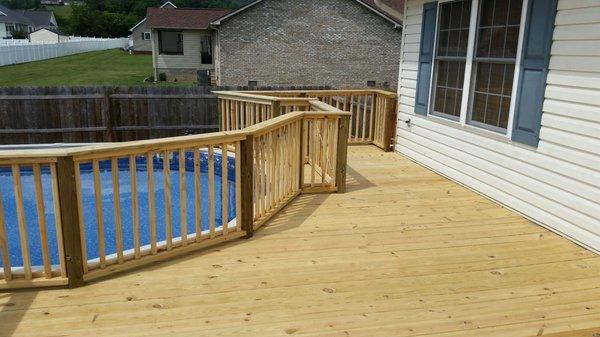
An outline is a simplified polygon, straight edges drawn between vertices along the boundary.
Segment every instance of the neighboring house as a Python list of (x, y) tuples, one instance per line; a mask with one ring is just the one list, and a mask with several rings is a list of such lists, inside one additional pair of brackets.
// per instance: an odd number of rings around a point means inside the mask
[(153, 63), (155, 71), (155, 78), (158, 78), (160, 73), (165, 73), (168, 80), (196, 80), (199, 71), (205, 72), (214, 72), (216, 59), (216, 31), (210, 28), (210, 23), (232, 11), (225, 9), (204, 9), (148, 8), (148, 26), (152, 29), (153, 57)]
[[(163, 40), (155, 33), (154, 56), (156, 73), (166, 73), (169, 79), (181, 77), (192, 78), (197, 70), (210, 69), (213, 81), (220, 85), (325, 85), (337, 87), (364, 87), (368, 85), (395, 86), (397, 82), (401, 42), (401, 20), (377, 7), (376, 1), (342, 0), (257, 0), (231, 13), (205, 10), (148, 9), (149, 24), (153, 31), (163, 32)], [(172, 45), (179, 48), (179, 56), (167, 55), (159, 49), (166, 39), (170, 39)], [(206, 58), (208, 51), (213, 59), (211, 67), (198, 63), (204, 53)], [(204, 36), (203, 48), (198, 48), (199, 34)], [(188, 26), (194, 24), (196, 37), (192, 36)], [(210, 45), (214, 49), (207, 50)]]
[[(147, 18), (145, 18), (130, 29), (131, 34), (130, 38), (132, 45), (132, 52), (136, 54), (151, 54), (152, 52), (151, 30), (147, 24)], [(160, 8), (177, 8), (174, 4), (167, 0)]]
[(600, 20), (600, 0), (498, 0), (494, 1), (468, 0), (431, 2), (420, 0), (407, 0), (399, 90), (400, 98), (396, 150), (414, 160), (523, 214), (532, 220), (600, 253), (600, 84), (600, 36), (597, 24)]
[(66, 42), (70, 39), (68, 35), (61, 32), (59, 30), (46, 28), (41, 28), (29, 34), (29, 42), (55, 42), (59, 43)]
[(65, 4), (64, 0), (41, 0), (40, 3), (42, 5), (65, 5)]
[(32, 10), (13, 10), (1, 5), (0, 6), (0, 38), (12, 38), (13, 32), (20, 31), (27, 33), (31, 33), (37, 29), (46, 28), (57, 29), (57, 24), (56, 19), (52, 11)]

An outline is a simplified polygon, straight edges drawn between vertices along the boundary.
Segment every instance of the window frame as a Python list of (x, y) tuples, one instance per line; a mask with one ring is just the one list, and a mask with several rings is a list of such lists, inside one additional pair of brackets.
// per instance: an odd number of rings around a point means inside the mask
[(146, 41), (150, 41), (151, 39), (151, 32), (147, 32), (146, 31), (142, 32), (142, 40)]
[[(210, 34), (202, 34), (200, 37), (200, 62), (203, 66), (207, 66), (214, 65), (214, 58), (215, 60), (214, 49), (213, 36)], [(202, 39), (206, 39), (204, 38), (208, 39), (209, 52), (211, 61), (210, 63), (204, 63), (203, 61), (202, 40)]]
[(520, 26), (515, 63), (515, 71), (513, 77), (513, 82), (507, 128), (503, 129), (475, 121), (471, 121), (472, 107), (474, 95), (472, 91), (475, 84), (476, 77), (474, 60), (475, 48), (477, 43), (476, 39), (479, 33), (477, 27), (480, 17), (482, 0), (472, 0), (466, 60), (460, 114), (460, 118), (434, 112), (434, 100), (437, 70), (435, 66), (437, 62), (437, 54), (440, 19), (440, 5), (444, 3), (453, 2), (458, 0), (439, 0), (437, 3), (436, 22), (434, 42), (434, 46), (433, 67), (431, 72), (429, 96), (427, 114), (428, 118), (439, 119), (456, 123), (463, 127), (479, 130), (501, 136), (510, 139), (512, 135), (514, 121), (516, 101), (516, 96), (518, 92), (525, 29), (528, 10), (529, 0), (523, 0), (520, 22)]
[[(162, 55), (184, 55), (184, 35), (183, 31), (179, 30), (159, 30), (158, 33), (158, 44), (159, 54)], [(181, 34), (181, 51), (173, 52), (166, 52), (163, 50), (162, 35), (165, 32), (169, 32), (174, 33)]]

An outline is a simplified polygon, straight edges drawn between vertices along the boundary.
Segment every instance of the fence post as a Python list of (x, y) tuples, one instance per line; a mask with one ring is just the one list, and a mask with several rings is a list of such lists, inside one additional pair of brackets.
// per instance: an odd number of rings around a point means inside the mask
[(394, 150), (396, 126), (397, 122), (397, 98), (393, 97), (386, 97), (386, 105), (385, 118), (384, 141), (383, 145), (385, 146), (384, 151), (386, 152), (390, 152)]
[(57, 163), (57, 180), (60, 209), (60, 214), (62, 226), (62, 231), (65, 260), (69, 288), (74, 288), (84, 286), (84, 262), (82, 256), (82, 249), (80, 236), (79, 211), (78, 206), (75, 176), (75, 164), (72, 156), (66, 157), (59, 157)]
[(254, 167), (254, 135), (247, 135), (246, 139), (240, 142), (241, 150), (241, 175), (240, 179), (241, 193), (241, 217), (242, 225), (241, 223), (242, 230), (246, 231), (246, 238), (252, 238), (254, 230), (253, 225), (253, 216), (254, 218), (253, 209), (254, 205), (253, 198), (253, 179), (254, 175), (253, 171)]
[(281, 115), (281, 102), (278, 100), (276, 100), (272, 102), (271, 106), (272, 110), (273, 118), (277, 117)]
[(338, 193), (345, 193), (346, 191), (347, 156), (350, 116), (348, 115), (344, 115), (339, 118), (338, 124), (337, 154), (336, 156), (337, 160), (336, 169), (336, 184)]
[(113, 126), (113, 122), (111, 106), (111, 99), (112, 89), (105, 89), (104, 96), (102, 100), (101, 107), (102, 118), (106, 121), (106, 131), (104, 139), (105, 142), (112, 142), (116, 141)]

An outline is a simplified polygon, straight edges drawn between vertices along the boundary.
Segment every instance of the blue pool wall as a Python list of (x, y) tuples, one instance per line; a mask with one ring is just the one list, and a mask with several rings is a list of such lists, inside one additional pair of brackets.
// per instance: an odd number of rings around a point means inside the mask
[[(3, 166), (0, 170), (0, 185), (11, 263), (13, 267), (22, 265), (21, 251), (15, 203), (12, 170)], [(84, 227), (88, 259), (98, 258), (98, 242), (96, 204), (91, 162), (80, 165), (83, 203)], [(25, 166), (20, 171), (23, 189), (23, 197), (31, 261), (34, 266), (43, 265), (32, 168)], [(110, 160), (99, 162), (100, 169), (105, 241), (107, 255), (116, 253), (116, 222), (114, 218), (114, 202), (112, 184), (112, 166)], [(123, 245), (125, 250), (133, 249), (133, 220), (131, 204), (131, 187), (129, 158), (118, 159), (121, 214), (121, 225), (123, 236)], [(141, 245), (150, 244), (150, 225), (148, 207), (148, 184), (147, 161), (145, 156), (137, 156), (136, 161), (139, 226)], [(52, 263), (56, 265), (59, 263), (49, 165), (42, 166), (43, 194), (47, 232)], [(164, 163), (162, 156), (153, 156), (155, 189), (156, 229), (158, 242), (166, 240), (166, 228), (163, 167)], [(170, 153), (171, 203), (171, 218), (173, 238), (181, 236), (180, 204), (181, 205), (179, 169), (179, 152)], [(195, 233), (195, 223), (196, 219), (195, 200), (194, 152), (185, 152), (187, 235)], [(208, 230), (210, 221), (208, 190), (209, 186), (209, 167), (208, 152), (200, 151), (201, 190), (201, 210), (202, 230)], [(214, 216), (216, 227), (222, 226), (222, 156), (217, 151), (214, 156), (214, 197)], [(228, 172), (228, 222), (235, 219), (236, 204), (235, 181), (235, 158), (229, 156), (227, 164)]]

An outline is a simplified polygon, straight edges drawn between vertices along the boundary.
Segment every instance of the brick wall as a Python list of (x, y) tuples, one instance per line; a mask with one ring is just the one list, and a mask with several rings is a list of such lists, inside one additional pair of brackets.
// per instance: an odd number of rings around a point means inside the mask
[(394, 25), (353, 0), (266, 0), (223, 22), (219, 29), (220, 51), (220, 79), (222, 85), (247, 85), (250, 80), (258, 81), (258, 85), (324, 85), (341, 88), (364, 88), (368, 81), (375, 81), (379, 87), (386, 83), (392, 88), (397, 87), (401, 44), (401, 29), (394, 29)]

